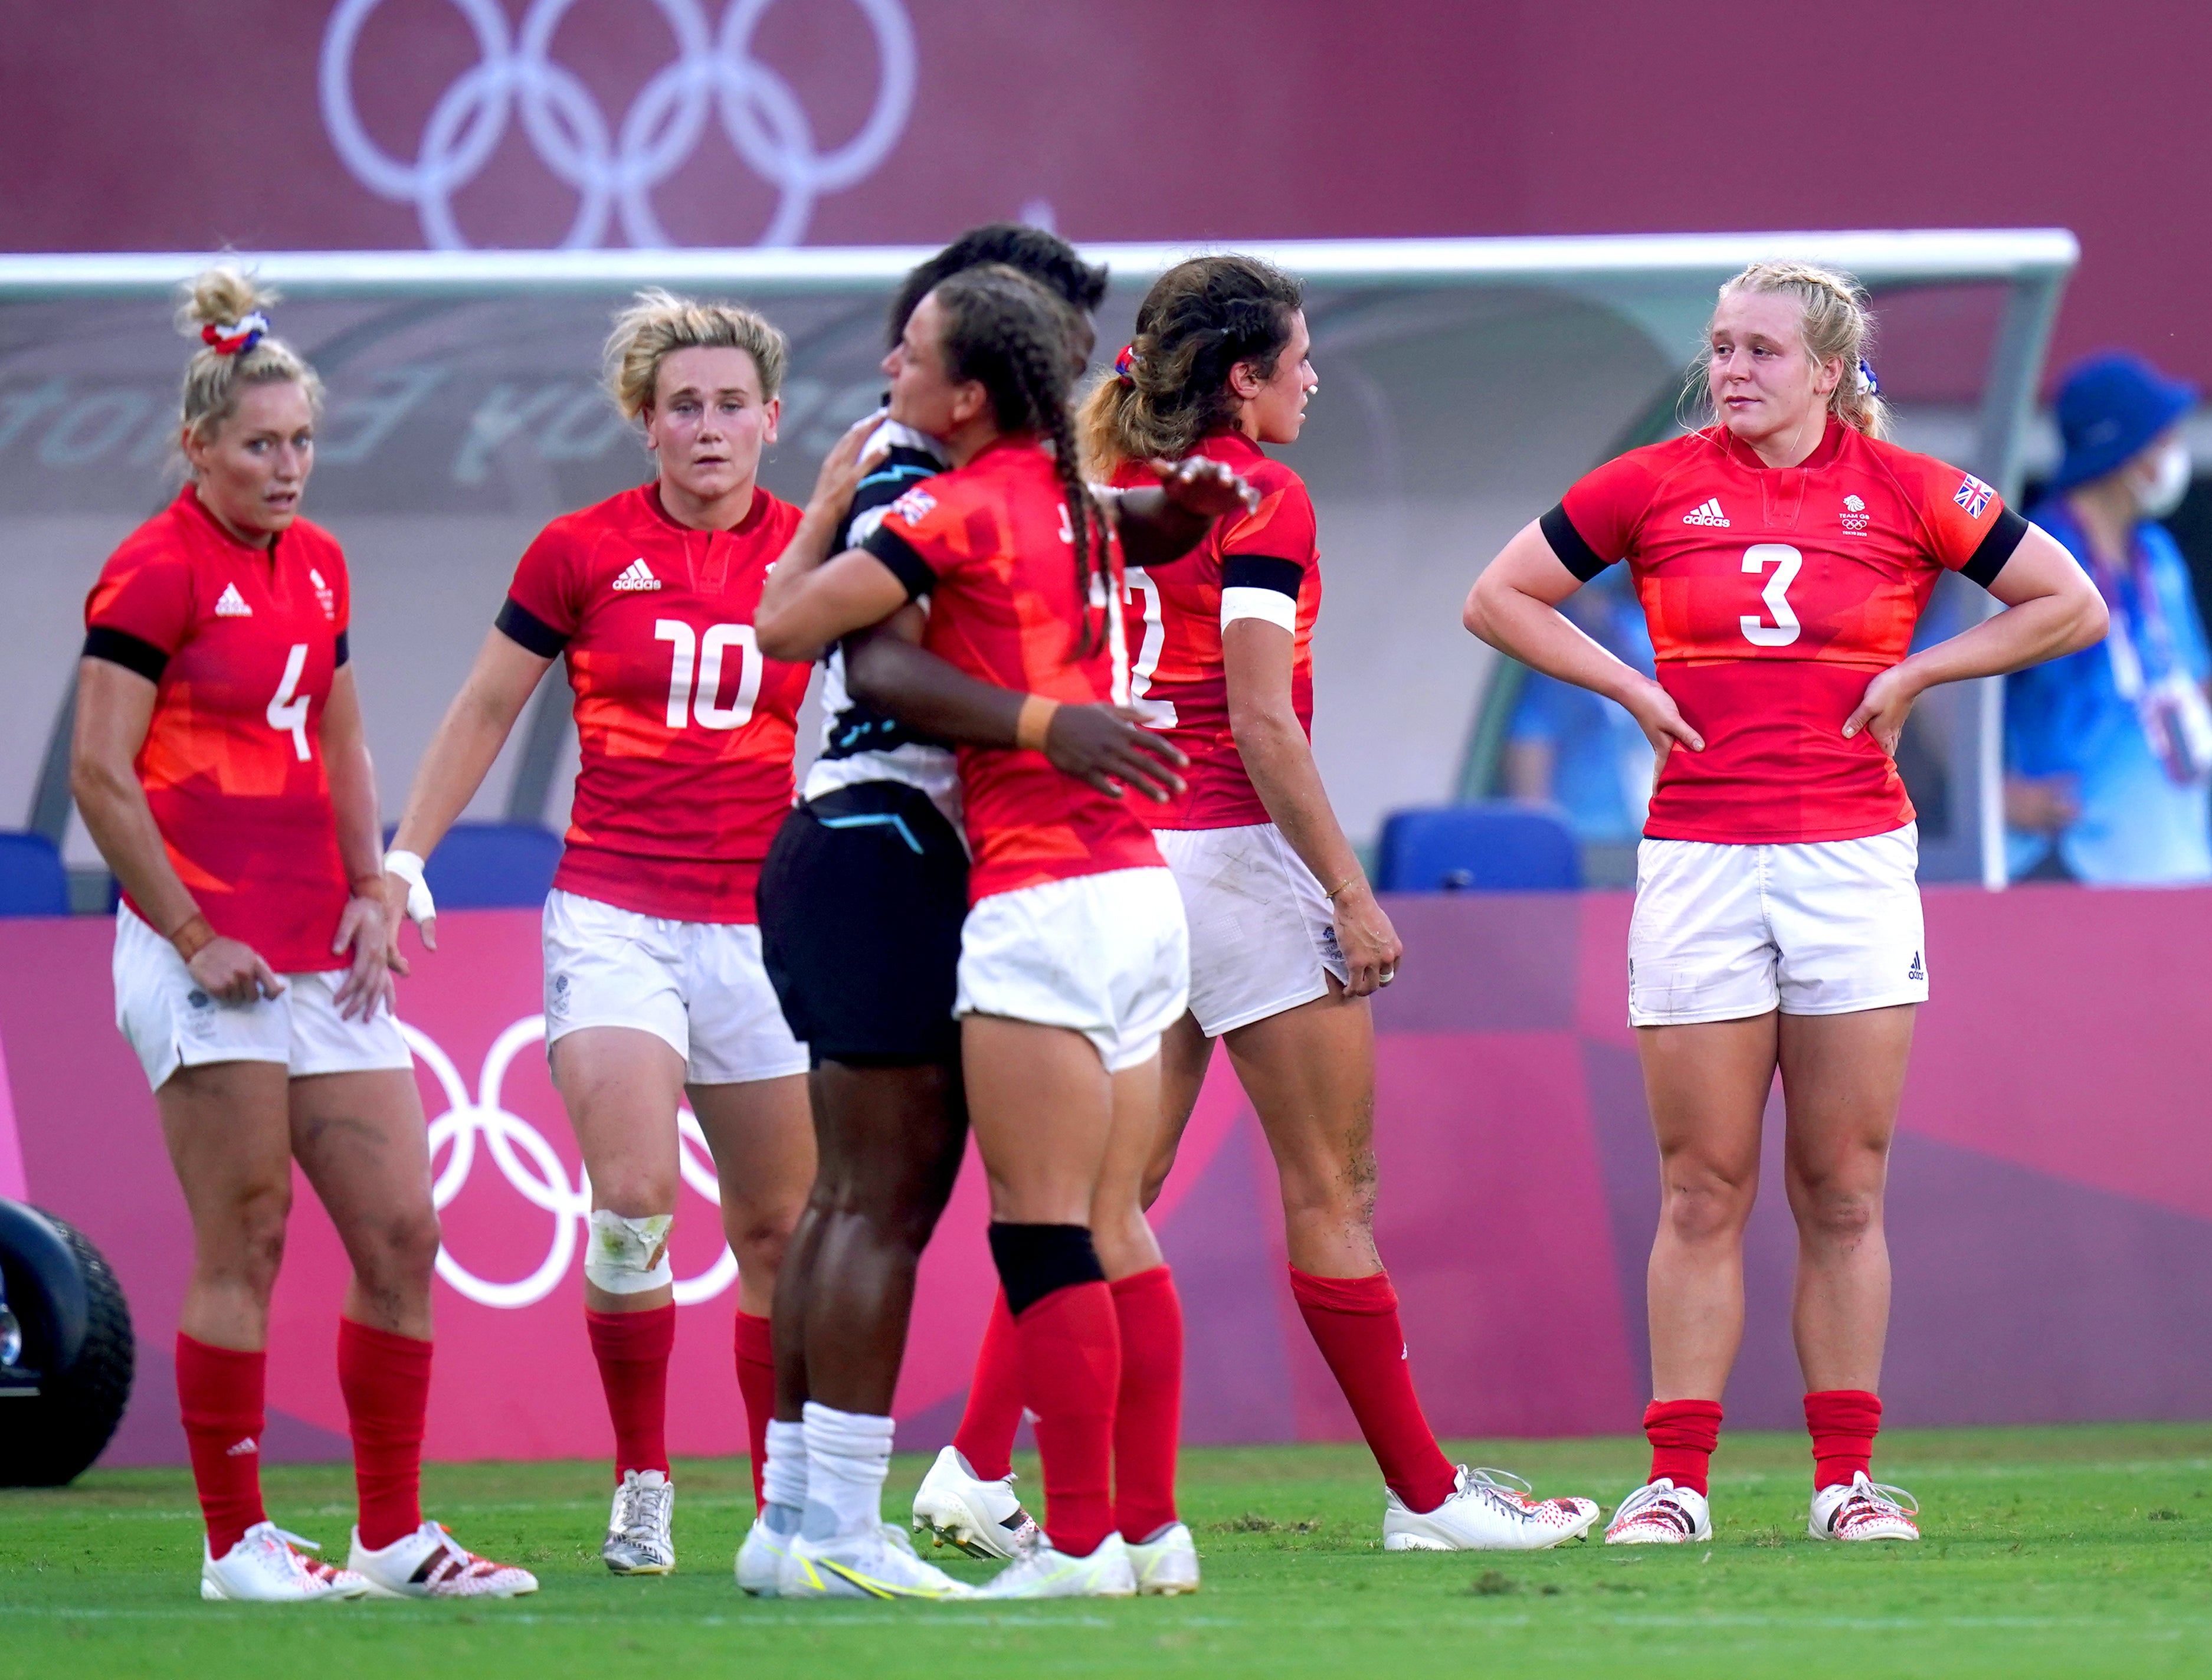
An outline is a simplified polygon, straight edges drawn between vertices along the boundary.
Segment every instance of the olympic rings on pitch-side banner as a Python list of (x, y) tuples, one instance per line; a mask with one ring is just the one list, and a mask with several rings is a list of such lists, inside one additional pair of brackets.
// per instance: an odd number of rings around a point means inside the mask
[(524, 131), (543, 163), (580, 195), (575, 216), (561, 243), (570, 249), (599, 245), (612, 211), (633, 247), (667, 247), (651, 194), (692, 155), (712, 112), (744, 163), (780, 196), (760, 245), (789, 246), (802, 238), (817, 196), (854, 186), (881, 164), (903, 129), (911, 108), (916, 75), (915, 38), (901, 0), (853, 0), (873, 32), (878, 63), (876, 96), (867, 119), (845, 143), (822, 152), (806, 113), (787, 81), (749, 52), (760, 21), (775, 0), (732, 0), (712, 33), (699, 0), (653, 0), (675, 39), (678, 56), (645, 82), (613, 131), (596, 98), (573, 71), (549, 58), (553, 36), (575, 0), (534, 0), (514, 36), (499, 0), (451, 0), (473, 33), (480, 58), (445, 88), (428, 115), (412, 163), (389, 155), (366, 132), (354, 101), (354, 58), (360, 33), (382, 0), (339, 0), (326, 27), (319, 70), (325, 125), (339, 155), (362, 184), (382, 197), (415, 204), (426, 240), (433, 248), (466, 249), (451, 200), (484, 167), (506, 135), (510, 110), (519, 110)]
[[(580, 1167), (573, 1184), (559, 1156), (531, 1123), (502, 1107), (503, 1079), (517, 1054), (544, 1038), (544, 1016), (520, 1020), (501, 1033), (487, 1054), (475, 1098), (471, 1098), (450, 1058), (427, 1033), (402, 1021), (398, 1029), (416, 1056), (432, 1071), (447, 1099), (448, 1110), (428, 1124), (428, 1148), (433, 1162), (447, 1147), (451, 1153), (433, 1183), (433, 1205), (441, 1212), (459, 1194), (475, 1164), (480, 1134), (487, 1153), (509, 1184), (528, 1202), (553, 1216), (550, 1251), (535, 1271), (517, 1281), (500, 1282), (477, 1278), (442, 1245), (435, 1259), (437, 1273), (453, 1288), (477, 1304), (506, 1310), (528, 1307), (548, 1295), (567, 1275), (591, 1210), (589, 1182)], [(719, 1205), (719, 1190), (703, 1131), (688, 1107), (679, 1109), (679, 1167), (684, 1182), (701, 1196)], [(674, 1281), (676, 1304), (685, 1306), (712, 1300), (738, 1279), (738, 1263), (726, 1242), (715, 1263), (699, 1276)]]

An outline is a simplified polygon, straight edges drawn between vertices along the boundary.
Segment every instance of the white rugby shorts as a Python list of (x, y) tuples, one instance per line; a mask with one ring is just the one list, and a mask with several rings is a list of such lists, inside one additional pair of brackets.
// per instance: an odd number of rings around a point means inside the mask
[(688, 1084), (739, 1084), (806, 1072), (808, 1050), (790, 1032), (764, 968), (759, 928), (752, 924), (696, 922), (653, 917), (556, 889), (548, 895), (543, 916), (546, 1044), (586, 1027), (614, 1026), (642, 1030), (663, 1039), (685, 1061)]
[(140, 1059), (152, 1087), (157, 1091), (178, 1068), (235, 1061), (266, 1062), (283, 1065), (291, 1077), (366, 1071), (411, 1069), (412, 1056), (387, 1007), (368, 1018), (348, 1020), (340, 1013), (335, 997), (346, 970), (283, 975), (287, 989), (276, 997), (234, 1005), (222, 1002), (201, 988), (173, 947), (131, 910), (118, 905), (112, 965), (118, 1026)]
[(986, 897), (971, 908), (963, 927), (955, 1015), (983, 1014), (1073, 1029), (1091, 1040), (1109, 1074), (1139, 1065), (1157, 1054), (1161, 1035), (1186, 1010), (1188, 990), (1188, 941), (1182, 900), (1170, 870), (1148, 866), (1067, 879)]
[(1856, 839), (1784, 844), (1735, 844), (1646, 838), (1639, 845), (1637, 892), (1629, 939), (1630, 1020), (1638, 1027), (1749, 1018), (1778, 1009), (1790, 1014), (1833, 1014), (1925, 1001), (1929, 994), (1922, 908), (1917, 884), (1917, 824), (1884, 834)]
[(1349, 971), (1334, 932), (1333, 908), (1321, 884), (1271, 823), (1219, 829), (1156, 831), (1154, 837), (1176, 880), (1189, 927), (1190, 958), (1189, 1007), (1206, 1037), (1216, 1037), (1328, 995), (1327, 977), (1346, 982)]

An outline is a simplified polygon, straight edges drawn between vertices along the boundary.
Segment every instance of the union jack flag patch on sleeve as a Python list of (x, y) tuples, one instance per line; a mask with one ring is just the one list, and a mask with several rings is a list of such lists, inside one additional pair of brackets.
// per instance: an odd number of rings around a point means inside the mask
[(891, 505), (890, 511), (910, 523), (918, 523), (937, 507), (934, 497), (924, 488), (916, 486), (900, 496)]
[(1954, 502), (1972, 518), (1980, 518), (1995, 496), (1993, 488), (1973, 475), (1966, 474), (1954, 494)]

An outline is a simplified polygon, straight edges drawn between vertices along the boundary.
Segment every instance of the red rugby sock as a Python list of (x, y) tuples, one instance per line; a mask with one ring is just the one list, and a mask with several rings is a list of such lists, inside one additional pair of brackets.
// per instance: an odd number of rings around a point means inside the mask
[(422, 1520), (419, 1502), (420, 1465), (432, 1367), (432, 1342), (373, 1329), (341, 1317), (338, 1340), (338, 1373), (353, 1445), (362, 1544), (378, 1550), (420, 1529)]
[(1020, 1360), (1015, 1324), (1002, 1287), (997, 1293), (979, 1351), (962, 1418), (952, 1443), (980, 1480), (999, 1480), (1011, 1473), (1010, 1454), (1023, 1413)]
[(1431, 1512), (1452, 1494), (1456, 1484), (1456, 1471), (1443, 1454), (1424, 1415), (1411, 1377), (1395, 1289), (1386, 1271), (1359, 1278), (1325, 1278), (1307, 1274), (1289, 1267), (1291, 1287), (1307, 1326), (1346, 1397), (1388, 1484), (1413, 1512)]
[(1114, 1530), (1110, 1483), (1115, 1404), (1121, 1378), (1121, 1352), (1114, 1300), (1107, 1283), (1097, 1281), (1060, 1287), (1030, 1306), (1015, 1320), (1024, 1389), (1036, 1421), (1046, 1498), (1045, 1528), (1054, 1547), (1069, 1556), (1089, 1556)]
[(1873, 1443), (1880, 1427), (1881, 1403), (1874, 1393), (1860, 1391), (1827, 1391), (1806, 1394), (1804, 1409), (1815, 1459), (1815, 1489), (1851, 1482), (1856, 1473), (1869, 1471)]
[(757, 1509), (764, 1505), (763, 1478), (767, 1456), (766, 1430), (774, 1415), (775, 1399), (775, 1375), (770, 1318), (738, 1312), (735, 1318), (734, 1348), (737, 1379), (746, 1415), (748, 1442)]
[(1651, 1401), (1644, 1413), (1644, 1427), (1653, 1452), (1649, 1482), (1670, 1477), (1676, 1486), (1707, 1494), (1710, 1458), (1717, 1447), (1723, 1411), (1719, 1403), (1704, 1400)]
[(260, 1440), (264, 1426), (265, 1353), (215, 1348), (179, 1331), (175, 1346), (175, 1370), (182, 1418), (196, 1488), (207, 1527), (210, 1555), (220, 1560), (239, 1542), (246, 1529), (266, 1519), (258, 1480)]
[(1182, 1394), (1184, 1332), (1181, 1306), (1170, 1268), (1163, 1265), (1110, 1282), (1121, 1349), (1121, 1374), (1114, 1426), (1115, 1521), (1126, 1541), (1139, 1544), (1177, 1520), (1175, 1487)]
[(587, 1326), (615, 1435), (615, 1476), (617, 1482), (629, 1470), (669, 1470), (665, 1442), (665, 1402), (668, 1368), (675, 1338), (676, 1309), (672, 1302), (635, 1313), (586, 1311)]

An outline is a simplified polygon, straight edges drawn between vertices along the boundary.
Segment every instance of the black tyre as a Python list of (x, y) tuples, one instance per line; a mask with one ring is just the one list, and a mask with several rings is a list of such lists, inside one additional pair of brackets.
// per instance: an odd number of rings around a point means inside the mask
[(0, 1299), (20, 1328), (21, 1346), (12, 1364), (0, 1360), (0, 1486), (58, 1486), (70, 1482), (97, 1458), (114, 1433), (129, 1401), (135, 1367), (135, 1340), (130, 1313), (118, 1281), (93, 1244), (66, 1221), (22, 1204), (0, 1199)]

